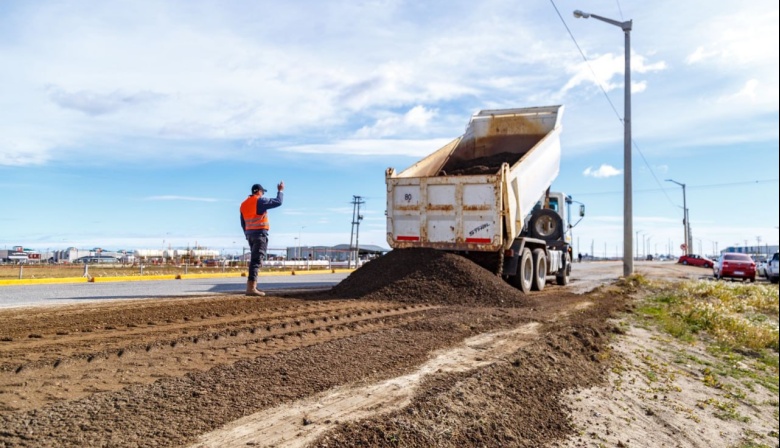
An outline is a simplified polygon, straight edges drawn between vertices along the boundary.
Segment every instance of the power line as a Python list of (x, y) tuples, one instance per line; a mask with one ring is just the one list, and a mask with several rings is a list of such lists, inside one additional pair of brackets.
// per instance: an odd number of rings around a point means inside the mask
[(553, 0), (550, 1), (556, 12), (582, 57), (592, 74), (595, 82), (601, 90), (610, 106), (617, 117), (622, 121), (618, 112), (608, 95), (606, 91), (602, 85), (597, 81), (598, 79), (594, 70), (572, 33), (559, 11)]
[[(716, 184), (698, 185), (699, 186), (685, 185), (689, 189), (701, 189), (718, 188), (730, 186), (759, 184), (761, 183), (778, 182), (779, 179), (762, 179), (764, 180), (745, 181), (725, 183)], [(586, 196), (609, 195), (622, 193), (622, 189), (617, 191), (610, 191), (586, 193), (577, 193), (577, 197)], [(644, 189), (642, 190), (633, 190), (637, 193), (646, 193), (662, 191), (667, 191), (664, 189)]]
[(622, 21), (623, 19), (624, 21), (622, 9), (620, 5), (620, 1), (618, 0), (616, 0), (617, 7)]

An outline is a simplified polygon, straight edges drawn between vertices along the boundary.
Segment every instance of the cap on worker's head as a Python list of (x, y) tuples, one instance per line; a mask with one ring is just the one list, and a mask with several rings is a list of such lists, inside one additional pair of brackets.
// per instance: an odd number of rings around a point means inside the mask
[(264, 193), (267, 191), (259, 184), (254, 184), (251, 189), (252, 195), (261, 191)]

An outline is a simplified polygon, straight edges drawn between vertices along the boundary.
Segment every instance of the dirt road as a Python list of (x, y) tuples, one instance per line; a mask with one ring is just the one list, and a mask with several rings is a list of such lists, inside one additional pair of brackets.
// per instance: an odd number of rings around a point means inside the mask
[[(259, 299), (230, 294), (201, 297), (8, 310), (0, 311), (0, 446), (215, 446), (411, 446), (541, 446), (565, 439), (577, 432), (564, 397), (573, 390), (602, 385), (611, 363), (608, 345), (612, 333), (619, 331), (610, 319), (632, 308), (627, 292), (613, 286), (578, 295), (576, 281), (570, 289), (550, 284), (543, 292), (523, 297), (501, 280), (458, 256), (426, 252), (371, 261), (332, 290), (277, 295)], [(693, 268), (670, 266), (662, 275), (691, 275)]]

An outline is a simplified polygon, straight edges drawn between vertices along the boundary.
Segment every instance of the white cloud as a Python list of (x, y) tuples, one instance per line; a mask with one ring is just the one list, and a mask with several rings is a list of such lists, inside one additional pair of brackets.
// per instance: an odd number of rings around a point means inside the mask
[(717, 52), (705, 50), (702, 46), (695, 48), (697, 49), (686, 58), (686, 63), (691, 64), (695, 64), (717, 56)]
[[(563, 93), (585, 83), (591, 83), (604, 88), (608, 92), (615, 89), (622, 88), (624, 84), (625, 64), (625, 56), (608, 53), (587, 61), (581, 62), (569, 68), (573, 75), (562, 89)], [(631, 60), (631, 68), (632, 80), (635, 74), (640, 74), (663, 71), (667, 69), (667, 64), (663, 61), (648, 63), (644, 56), (632, 53)], [(634, 80), (632, 84), (632, 92), (640, 92), (646, 90), (647, 80), (638, 81)], [(617, 78), (613, 83), (613, 78)]]
[(403, 115), (394, 114), (377, 120), (372, 126), (366, 126), (360, 129), (355, 133), (355, 137), (359, 139), (370, 138), (379, 138), (398, 135), (408, 135), (409, 131), (417, 133), (426, 128), (429, 124), (432, 118), (436, 116), (437, 111), (427, 109), (423, 106), (418, 105), (411, 109)]
[[(433, 15), (396, 1), (307, 3), (247, 4), (237, 8), (209, 3), (179, 4), (138, 1), (125, 4), (121, 10), (106, 4), (77, 5), (24, 3), (15, 10), (19, 21), (0, 20), (12, 38), (0, 50), (0, 58), (15, 70), (0, 72), (0, 83), (6, 87), (0, 102), (0, 165), (30, 165), (75, 158), (107, 160), (124, 159), (179, 161), (212, 159), (226, 157), (223, 151), (199, 151), (202, 145), (180, 146), (174, 151), (159, 151), (173, 141), (206, 139), (218, 142), (326, 134), (338, 143), (320, 145), (328, 149), (349, 137), (368, 140), (398, 137), (409, 140), (455, 135), (463, 126), (463, 112), (481, 108), (561, 103), (578, 107), (580, 98), (572, 93), (578, 87), (599, 84), (612, 94), (623, 87), (624, 58), (620, 39), (602, 39), (601, 34), (615, 37), (613, 28), (582, 21), (592, 41), (579, 41), (591, 63), (579, 62), (572, 42), (560, 38), (559, 20), (548, 21), (549, 11), (527, 10), (496, 13), (486, 6), (457, 1)], [(632, 93), (658, 92), (659, 85), (676, 86), (686, 94), (644, 97), (644, 115), (638, 114), (634, 137), (681, 134), (670, 137), (675, 143), (702, 138), (689, 130), (709, 121), (715, 123), (739, 106), (743, 116), (758, 102), (757, 114), (777, 109), (777, 40), (765, 37), (777, 35), (777, 7), (766, 2), (725, 8), (665, 3), (649, 12), (636, 5), (644, 29), (661, 29), (654, 20), (675, 26), (662, 11), (674, 8), (681, 16), (701, 18), (669, 31), (635, 39), (632, 50)], [(728, 91), (719, 92), (691, 87), (675, 70), (675, 81), (658, 77), (680, 67), (666, 65), (687, 60), (690, 67), (717, 64), (718, 73), (734, 75)], [(738, 101), (727, 110), (696, 106), (697, 113), (683, 113), (671, 120), (652, 106), (668, 108), (670, 100), (692, 105), (691, 96)], [(765, 133), (746, 130), (735, 138), (733, 132), (709, 133), (715, 141), (765, 138)], [(159, 150), (129, 151), (121, 142), (142, 138)], [(587, 144), (608, 134), (591, 132), (575, 140)], [(288, 30), (300, 23), (312, 24), (290, 36)], [(576, 125), (566, 124), (568, 132), (577, 130)], [(731, 99), (743, 85), (742, 95)]]
[(420, 157), (430, 153), (450, 142), (453, 139), (426, 139), (416, 140), (394, 139), (352, 139), (338, 141), (330, 143), (288, 146), (283, 148), (284, 151), (311, 154), (335, 154), (359, 156), (379, 156), (388, 155)]
[(631, 92), (632, 94), (644, 92), (647, 88), (647, 84), (646, 80), (641, 82), (632, 82), (631, 85)]
[(83, 90), (75, 92), (68, 92), (57, 86), (52, 86), (48, 89), (50, 99), (59, 106), (68, 109), (76, 110), (92, 116), (101, 115), (115, 112), (123, 108), (154, 101), (163, 97), (161, 95), (146, 91), (134, 93), (124, 93), (117, 91), (105, 94)]
[(602, 178), (614, 177), (622, 173), (622, 171), (610, 165), (602, 164), (599, 168), (594, 170), (591, 166), (587, 168), (583, 171), (583, 175), (587, 177)]
[(754, 102), (759, 100), (759, 93), (763, 93), (759, 88), (759, 81), (755, 79), (747, 80), (740, 90), (730, 95), (726, 95), (718, 99), (718, 102), (732, 104), (736, 102)]
[(778, 21), (780, 17), (777, 4), (759, 1), (743, 5), (731, 4), (716, 8), (713, 15), (704, 20), (691, 21), (692, 25), (690, 39), (701, 42), (685, 60), (690, 64), (717, 64), (728, 70), (741, 70), (739, 66), (759, 66), (766, 67), (767, 57), (777, 60), (778, 48)]

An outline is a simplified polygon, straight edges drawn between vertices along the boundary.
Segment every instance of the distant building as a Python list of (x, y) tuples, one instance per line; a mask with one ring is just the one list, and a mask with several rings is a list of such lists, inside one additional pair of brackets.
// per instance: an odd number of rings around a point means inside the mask
[(757, 255), (770, 256), (776, 252), (777, 252), (780, 246), (776, 245), (759, 245), (755, 246), (731, 246), (724, 249), (719, 253), (741, 253), (753, 255)]
[[(343, 261), (349, 261), (350, 257), (350, 248), (349, 244), (342, 244), (334, 246), (298, 246), (286, 248), (286, 258), (289, 260), (301, 259), (306, 260), (327, 260), (336, 262)], [(369, 259), (386, 253), (391, 250), (374, 245), (360, 245), (358, 252), (361, 259)]]

